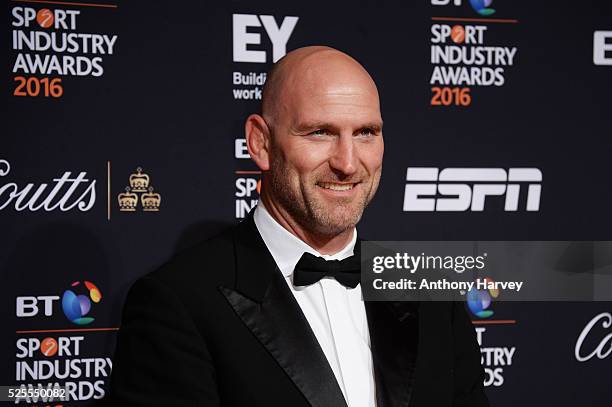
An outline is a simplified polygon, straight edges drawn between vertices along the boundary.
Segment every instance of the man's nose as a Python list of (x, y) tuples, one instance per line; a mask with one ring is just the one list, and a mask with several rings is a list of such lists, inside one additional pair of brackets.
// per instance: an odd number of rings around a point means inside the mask
[(352, 135), (348, 134), (343, 134), (338, 137), (333, 149), (329, 162), (332, 169), (336, 170), (346, 175), (351, 175), (355, 173), (357, 169), (357, 154)]

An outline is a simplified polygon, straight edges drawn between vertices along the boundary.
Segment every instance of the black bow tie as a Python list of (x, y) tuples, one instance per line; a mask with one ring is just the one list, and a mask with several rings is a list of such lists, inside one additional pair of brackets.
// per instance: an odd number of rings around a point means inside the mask
[(360, 281), (360, 255), (354, 255), (342, 260), (328, 260), (305, 252), (301, 257), (294, 269), (293, 278), (293, 282), (294, 286), (307, 286), (315, 283), (324, 277), (333, 277), (339, 282), (347, 287), (355, 288)]

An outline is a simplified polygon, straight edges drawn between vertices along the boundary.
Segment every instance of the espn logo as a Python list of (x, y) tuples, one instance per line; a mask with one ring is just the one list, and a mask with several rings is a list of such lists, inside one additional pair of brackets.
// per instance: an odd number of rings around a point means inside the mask
[(500, 168), (448, 168), (442, 169), (430, 167), (408, 167), (407, 171), (403, 210), (409, 212), (436, 212), (484, 211), (486, 200), (489, 196), (505, 196), (505, 202), (504, 211), (514, 212), (519, 210), (519, 199), (521, 188), (527, 189), (526, 211), (539, 211), (541, 191), (542, 173), (538, 168), (511, 168), (507, 170)]

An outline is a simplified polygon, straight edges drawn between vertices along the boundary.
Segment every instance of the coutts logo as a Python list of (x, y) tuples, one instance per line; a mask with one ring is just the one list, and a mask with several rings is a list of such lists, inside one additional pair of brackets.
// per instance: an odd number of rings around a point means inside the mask
[(587, 354), (588, 350), (583, 350), (583, 345), (586, 338), (597, 323), (600, 323), (603, 328), (608, 329), (612, 327), (612, 314), (608, 312), (604, 312), (597, 315), (588, 323), (586, 325), (580, 334), (576, 342), (575, 349), (575, 359), (580, 362), (585, 362), (595, 357), (599, 359), (604, 359), (612, 354), (612, 332), (609, 332), (599, 343), (596, 347)]
[[(61, 177), (52, 179), (54, 185), (44, 183), (37, 185), (31, 182), (21, 186), (14, 182), (9, 182), (5, 184), (0, 184), (0, 211), (12, 206), (17, 211), (29, 210), (33, 212), (41, 210), (50, 212), (58, 209), (64, 213), (75, 208), (83, 212), (89, 211), (96, 202), (96, 192), (95, 188), (96, 180), (87, 178), (87, 172), (80, 172), (76, 177), (72, 177), (72, 172), (66, 170)], [(11, 168), (10, 163), (6, 160), (0, 158), (0, 179), (9, 175)]]
[(148, 174), (144, 173), (141, 167), (138, 167), (135, 172), (129, 176), (129, 185), (125, 187), (125, 192), (119, 193), (117, 197), (120, 212), (135, 212), (140, 204), (143, 211), (148, 212), (158, 212), (161, 204), (161, 195), (153, 190), (154, 189), (150, 182), (150, 178)]

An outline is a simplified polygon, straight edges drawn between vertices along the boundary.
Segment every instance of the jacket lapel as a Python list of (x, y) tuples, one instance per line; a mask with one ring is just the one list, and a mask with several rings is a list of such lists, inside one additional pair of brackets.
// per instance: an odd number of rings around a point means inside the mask
[(285, 372), (313, 407), (346, 406), (346, 402), (323, 352), (314, 334), (300, 308), (257, 230), (251, 213), (235, 230), (234, 237), (236, 265), (236, 278), (235, 287), (218, 287), (239, 317)]
[(376, 388), (377, 407), (391, 407), (408, 406), (411, 399), (415, 373), (418, 342), (418, 303), (410, 302), (366, 302), (365, 306), (370, 334), (371, 350), (374, 369)]
[[(415, 380), (415, 373), (417, 365), (417, 353), (419, 349), (419, 303), (412, 301), (364, 301), (369, 330), (371, 351), (375, 378), (377, 407), (407, 407), (411, 401)], [(358, 239), (355, 249), (356, 254), (361, 255), (361, 247), (362, 239)], [(368, 263), (362, 258), (362, 265)]]

